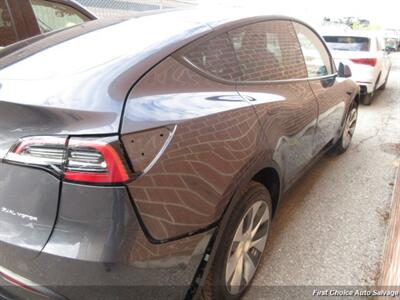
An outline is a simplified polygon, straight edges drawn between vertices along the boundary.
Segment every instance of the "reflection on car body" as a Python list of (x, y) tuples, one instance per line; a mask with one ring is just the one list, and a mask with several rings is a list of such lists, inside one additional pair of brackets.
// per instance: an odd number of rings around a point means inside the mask
[(285, 191), (328, 149), (341, 153), (348, 149), (356, 124), (358, 87), (352, 80), (340, 77), (328, 50), (321, 38), (311, 27), (296, 19), (276, 16), (233, 16), (229, 19), (192, 12), (171, 12), (115, 21), (92, 21), (89, 26), (74, 27), (37, 40), (13, 53), (3, 56), (0, 67), (0, 206), (38, 218), (31, 227), (27, 227), (27, 220), (4, 214), (0, 220), (0, 277), (13, 278), (18, 288), (8, 287), (9, 293), (28, 298), (35, 294), (39, 299), (56, 295), (70, 299), (98, 299), (106, 295), (107, 299), (131, 299), (132, 295), (144, 299), (162, 298), (167, 294), (174, 299), (192, 298), (202, 291), (216, 299), (239, 299), (250, 285), (267, 243), (271, 220)]

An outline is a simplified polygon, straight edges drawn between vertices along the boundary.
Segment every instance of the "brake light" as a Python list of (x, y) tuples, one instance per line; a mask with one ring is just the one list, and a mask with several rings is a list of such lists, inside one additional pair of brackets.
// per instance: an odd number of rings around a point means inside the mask
[(90, 141), (83, 139), (75, 139), (71, 138), (68, 144), (68, 155), (65, 168), (64, 178), (71, 181), (90, 182), (98, 182), (96, 183), (107, 182), (114, 183), (127, 181), (129, 178), (126, 170), (118, 153), (110, 144), (103, 142), (94, 140)]
[(128, 172), (118, 151), (119, 141), (115, 137), (99, 138), (74, 138), (44, 136), (42, 137), (30, 137), (19, 140), (6, 155), (5, 160), (9, 162), (17, 163), (45, 168), (69, 181), (91, 183), (121, 183), (126, 182), (129, 178)]
[(377, 59), (375, 58), (357, 58), (355, 59), (349, 59), (354, 63), (359, 64), (370, 65), (368, 66), (374, 67), (376, 64), (377, 63)]

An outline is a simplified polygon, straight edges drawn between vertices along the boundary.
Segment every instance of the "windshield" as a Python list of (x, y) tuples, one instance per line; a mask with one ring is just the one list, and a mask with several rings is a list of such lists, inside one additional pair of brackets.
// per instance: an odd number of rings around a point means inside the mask
[(350, 51), (369, 51), (370, 49), (370, 39), (366, 37), (361, 37), (341, 36), (324, 36), (324, 38), (328, 46), (331, 50)]

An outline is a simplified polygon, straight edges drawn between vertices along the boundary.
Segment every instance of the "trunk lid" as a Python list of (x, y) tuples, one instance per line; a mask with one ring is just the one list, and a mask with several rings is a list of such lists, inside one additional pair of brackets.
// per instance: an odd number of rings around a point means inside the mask
[(6, 162), (4, 158), (12, 146), (21, 138), (31, 136), (40, 136), (59, 135), (64, 136), (82, 134), (104, 134), (117, 133), (123, 100), (120, 105), (107, 106), (104, 102), (89, 105), (90, 111), (82, 109), (87, 102), (79, 103), (79, 97), (67, 101), (68, 90), (63, 89), (67, 94), (57, 92), (55, 82), (46, 81), (0, 80), (0, 152), (0, 253), (3, 243), (9, 244), (32, 250), (28, 252), (33, 257), (43, 249), (52, 232), (57, 216), (57, 211), (61, 184), (59, 179), (45, 170), (24, 165), (18, 165)]
[(372, 58), (376, 57), (376, 54), (372, 52), (368, 51), (347, 51), (331, 50), (332, 55), (334, 58), (335, 59), (348, 59), (367, 58)]

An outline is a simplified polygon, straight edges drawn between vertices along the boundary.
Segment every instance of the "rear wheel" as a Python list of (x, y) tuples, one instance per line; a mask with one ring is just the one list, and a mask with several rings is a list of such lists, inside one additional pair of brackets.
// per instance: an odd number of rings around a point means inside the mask
[(217, 250), (218, 256), (214, 261), (202, 292), (202, 300), (210, 299), (233, 300), (240, 299), (250, 284), (253, 279), (265, 248), (269, 231), (272, 214), (272, 204), (270, 195), (267, 189), (261, 184), (252, 180), (242, 193), (241, 198), (234, 210), (227, 225)]
[(371, 104), (374, 97), (374, 91), (371, 91), (373, 92), (367, 94), (362, 97), (362, 103), (365, 105), (369, 105)]
[(337, 154), (341, 154), (345, 152), (349, 147), (355, 130), (357, 120), (358, 112), (358, 106), (356, 102), (353, 102), (350, 108), (345, 122), (343, 131), (341, 136), (333, 148), (333, 152)]

